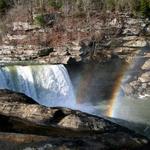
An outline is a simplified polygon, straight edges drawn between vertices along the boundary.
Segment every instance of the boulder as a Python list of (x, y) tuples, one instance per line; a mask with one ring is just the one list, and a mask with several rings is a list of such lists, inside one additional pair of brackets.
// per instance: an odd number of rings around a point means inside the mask
[(52, 51), (53, 53), (53, 48), (43, 48), (45, 49), (41, 49), (38, 51), (38, 55), (39, 57), (48, 56)]

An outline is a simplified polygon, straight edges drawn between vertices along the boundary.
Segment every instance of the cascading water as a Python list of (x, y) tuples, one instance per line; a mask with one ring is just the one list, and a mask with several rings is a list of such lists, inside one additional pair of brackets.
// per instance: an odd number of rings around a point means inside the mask
[(41, 104), (47, 106), (52, 106), (50, 107), (59, 106), (72, 108), (76, 108), (76, 103), (73, 89), (68, 73), (66, 69), (63, 65), (38, 65), (36, 66), (12, 66), (2, 67), (0, 70), (0, 89), (9, 89), (11, 90), (20, 92), (25, 94), (32, 98)]

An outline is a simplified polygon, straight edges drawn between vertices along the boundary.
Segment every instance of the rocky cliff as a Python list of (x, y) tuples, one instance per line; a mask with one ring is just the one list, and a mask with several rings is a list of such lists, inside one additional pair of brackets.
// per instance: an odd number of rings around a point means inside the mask
[[(45, 14), (46, 21), (47, 23), (51, 22), (48, 26), (42, 27), (38, 25), (28, 21), (21, 19), (22, 18), (15, 20), (10, 24), (5, 23), (5, 27), (9, 28), (8, 32), (1, 35), (0, 52), (0, 60), (1, 64), (40, 64), (74, 64), (78, 62), (81, 63), (87, 63), (91, 62), (97, 64), (101, 64), (111, 62), (117, 58), (122, 61), (122, 64), (126, 63), (130, 65), (131, 70), (135, 73), (131, 73), (133, 77), (127, 80), (123, 88), (126, 95), (131, 95), (141, 97), (148, 96), (150, 92), (150, 84), (149, 86), (150, 77), (149, 72), (150, 68), (149, 64), (150, 52), (150, 23), (149, 19), (141, 18), (136, 18), (127, 13), (112, 13), (100, 14), (96, 12), (87, 20), (87, 18), (82, 16), (74, 17), (64, 17), (60, 12), (56, 11), (56, 12)], [(119, 70), (114, 68), (113, 73)], [(135, 62), (137, 65), (132, 66)], [(113, 76), (112, 79), (116, 79)], [(106, 93), (105, 91), (100, 93)], [(112, 86), (110, 83), (110, 87)]]
[[(49, 22), (53, 22), (53, 25), (50, 25), (43, 28), (38, 25), (34, 25), (33, 23), (27, 22), (24, 20), (15, 21), (10, 24), (5, 24), (5, 27), (9, 27), (9, 30), (1, 37), (0, 52), (1, 55), (0, 60), (3, 63), (16, 63), (22, 61), (22, 63), (25, 61), (30, 61), (33, 63), (47, 63), (58, 64), (56, 63), (66, 64), (70, 62), (85, 62), (90, 60), (94, 61), (101, 62), (109, 60), (112, 56), (116, 55), (129, 61), (133, 58), (134, 55), (138, 54), (140, 50), (146, 46), (149, 46), (150, 26), (150, 22), (148, 19), (136, 18), (130, 16), (130, 14), (123, 14), (119, 13), (115, 14), (108, 13), (104, 16), (97, 13), (93, 14), (91, 18), (87, 22), (87, 18), (82, 17), (68, 17), (66, 18), (61, 15), (61, 13), (56, 12), (49, 14), (45, 14), (45, 16), (49, 16), (46, 21)], [(144, 57), (149, 57), (148, 52)]]

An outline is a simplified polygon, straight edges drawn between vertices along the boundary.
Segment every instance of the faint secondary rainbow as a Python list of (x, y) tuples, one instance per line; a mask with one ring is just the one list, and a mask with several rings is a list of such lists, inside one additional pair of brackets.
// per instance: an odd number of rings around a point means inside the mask
[(83, 103), (84, 100), (87, 94), (88, 88), (90, 83), (92, 82), (93, 78), (94, 70), (96, 69), (96, 65), (90, 64), (86, 66), (85, 70), (81, 73), (79, 81), (79, 86), (76, 88), (78, 89), (76, 94), (77, 100), (76, 100), (78, 104)]

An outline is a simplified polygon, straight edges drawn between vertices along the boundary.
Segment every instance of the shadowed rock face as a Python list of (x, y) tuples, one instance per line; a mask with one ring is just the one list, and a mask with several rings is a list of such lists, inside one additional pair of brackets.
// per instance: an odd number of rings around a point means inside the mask
[(86, 63), (74, 64), (66, 65), (67, 71), (68, 69), (69, 76), (72, 82), (76, 95), (77, 101), (80, 103), (86, 103), (88, 102), (94, 104), (94, 105), (99, 104), (100, 99), (103, 100), (109, 100), (112, 94), (113, 89), (119, 73), (120, 73), (122, 68), (123, 68), (125, 62), (119, 58), (118, 57), (114, 57), (114, 58), (107, 62), (103, 63), (96, 63), (94, 62), (90, 63)]
[(4, 89), (5, 90), (1, 89), (0, 92), (0, 99), (1, 103), (2, 101), (10, 103), (12, 102), (13, 104), (13, 102), (27, 104), (39, 104), (31, 98), (23, 94), (19, 93)]
[[(10, 149), (15, 149), (19, 147), (23, 148), (30, 147), (35, 147), (39, 148), (46, 149), (47, 145), (50, 149), (66, 148), (71, 149), (104, 149), (134, 149), (141, 148), (149, 142), (146, 138), (136, 134), (126, 128), (122, 127), (103, 118), (98, 117), (77, 111), (65, 108), (50, 108), (39, 105), (30, 98), (22, 94), (16, 93), (6, 90), (0, 90), (0, 120), (3, 124), (0, 124), (0, 130), (3, 132), (9, 132), (22, 133), (26, 135), (15, 134), (11, 139), (12, 134), (0, 133), (0, 146), (4, 149), (9, 149), (4, 143), (11, 147)], [(18, 144), (18, 137), (22, 138), (21, 144)], [(35, 134), (38, 136), (32, 136), (26, 134)], [(37, 135), (43, 135), (43, 138)], [(31, 141), (25, 139), (29, 139), (30, 136)], [(39, 142), (40, 140), (45, 142)], [(34, 141), (35, 143), (31, 142)]]

